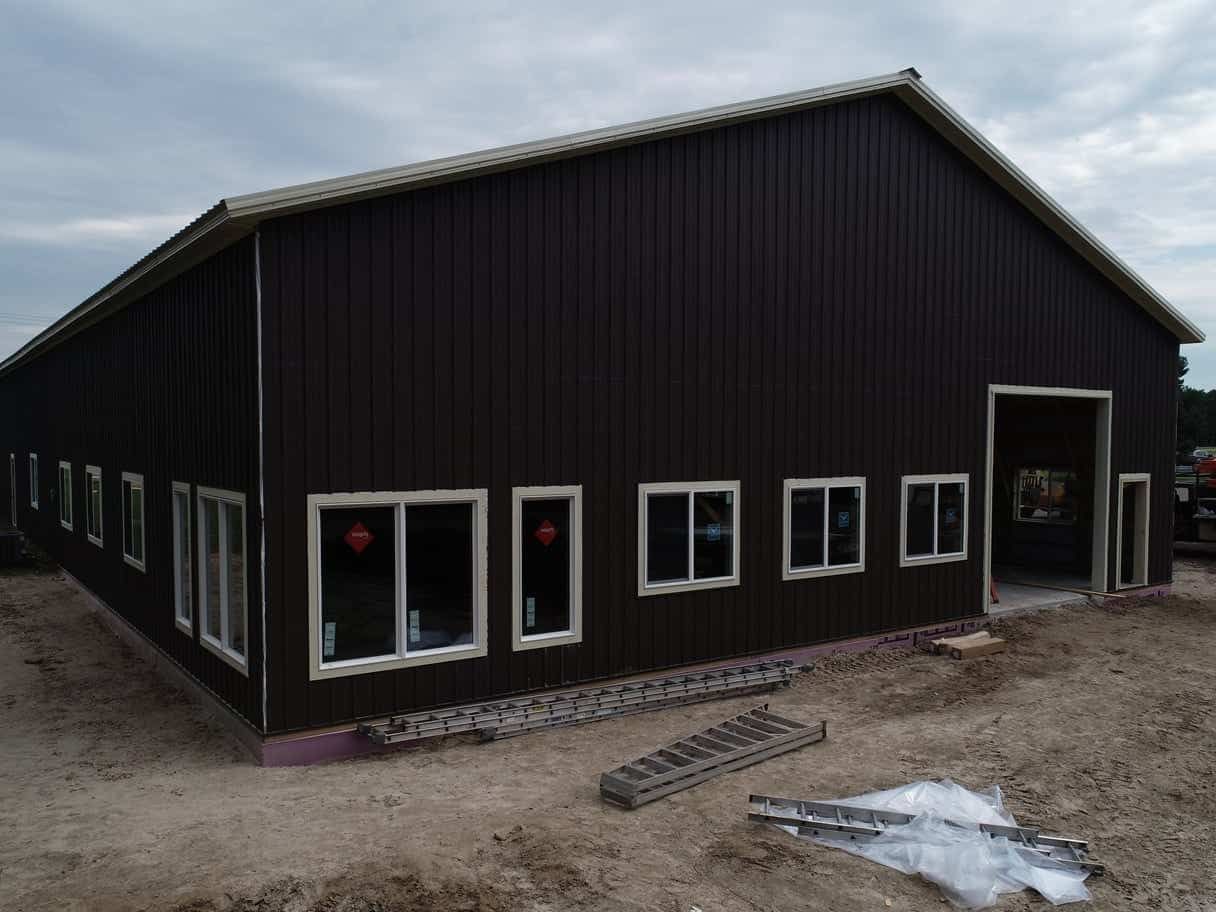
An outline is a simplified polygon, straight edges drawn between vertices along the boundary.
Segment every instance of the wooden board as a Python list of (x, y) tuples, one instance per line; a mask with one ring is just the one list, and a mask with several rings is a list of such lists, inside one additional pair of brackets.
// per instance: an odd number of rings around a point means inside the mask
[(950, 654), (953, 658), (958, 659), (973, 658), (1005, 651), (1005, 640), (998, 638), (990, 638), (974, 643), (951, 647)]

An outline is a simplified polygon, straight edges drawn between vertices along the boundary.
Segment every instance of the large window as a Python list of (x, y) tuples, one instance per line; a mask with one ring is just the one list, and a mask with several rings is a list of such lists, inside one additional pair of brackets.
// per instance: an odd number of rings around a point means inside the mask
[(316, 679), (482, 656), (486, 655), (486, 565), (487, 494), (484, 489), (309, 496), (311, 678)]
[(103, 547), (102, 475), (99, 466), (85, 465), (85, 504), (86, 535), (88, 540), (99, 547)]
[(513, 489), (513, 646), (517, 650), (581, 642), (581, 609), (582, 511), (581, 486), (565, 487), (519, 487)]
[(60, 461), (58, 465), (59, 497), (59, 520), (62, 527), (70, 531), (73, 529), (72, 468), (70, 462)]
[(864, 570), (865, 546), (865, 480), (862, 476), (812, 479), (786, 479), (784, 486), (784, 551), (783, 578), (790, 579), (860, 572)]
[(193, 635), (192, 587), (192, 573), (193, 559), (190, 505), (190, 485), (185, 483), (172, 482), (173, 559), (175, 602), (175, 621), (179, 629), (188, 634)]
[(247, 673), (247, 567), (245, 539), (245, 496), (239, 493), (199, 486), (197, 500), (200, 630), (200, 642), (231, 665)]
[(125, 562), (140, 570), (145, 571), (144, 495), (144, 484), (142, 475), (124, 472), (122, 479), (123, 557)]
[(739, 582), (738, 559), (738, 523), (739, 481), (695, 483), (664, 483), (639, 485), (639, 595), (653, 595), (661, 592), (684, 591), (735, 585)]
[(34, 453), (29, 453), (29, 460), (30, 505), (34, 509), (39, 509), (39, 477), (38, 456)]
[(1069, 469), (1023, 468), (1018, 471), (1017, 499), (1014, 507), (1016, 520), (1021, 522), (1058, 525), (1072, 525), (1076, 523), (1078, 512), (1077, 475)]
[(967, 497), (969, 476), (965, 474), (945, 475), (904, 476), (902, 482), (901, 566), (966, 560), (967, 534)]

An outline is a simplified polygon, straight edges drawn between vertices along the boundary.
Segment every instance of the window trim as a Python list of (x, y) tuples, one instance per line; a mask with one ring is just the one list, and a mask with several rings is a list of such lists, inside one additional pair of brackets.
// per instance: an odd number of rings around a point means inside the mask
[[(72, 465), (70, 461), (58, 460), (58, 481), (59, 499), (58, 510), (60, 527), (68, 531), (74, 531), (75, 505), (73, 491)], [(67, 498), (64, 497), (64, 475), (65, 469), (67, 476)], [(68, 519), (64, 519), (65, 502), (68, 509)]]
[[(567, 486), (521, 486), (512, 488), (512, 636), (513, 652), (580, 643), (583, 637), (582, 577), (583, 573), (583, 514), (582, 485)], [(522, 631), (522, 540), (521, 527), (523, 502), (527, 500), (552, 500), (565, 499), (571, 503), (570, 525), (574, 538), (571, 548), (570, 589), (570, 627), (566, 630), (540, 634), (524, 635)]]
[[(104, 548), (104, 486), (101, 469), (97, 466), (85, 464), (85, 531), (87, 540), (96, 546)], [(89, 529), (89, 521), (91, 517), (92, 502), (90, 480), (94, 475), (98, 478), (99, 496), (97, 520), (98, 536), (92, 535)]]
[[(686, 592), (737, 586), (741, 585), (740, 550), (741, 503), (741, 482), (736, 480), (693, 482), (662, 482), (642, 483), (638, 484), (638, 523), (637, 544), (638, 566), (638, 597), (645, 597), (668, 593)], [(647, 583), (648, 542), (647, 527), (648, 496), (652, 494), (688, 494), (690, 517), (689, 554), (689, 580), (655, 583)], [(692, 495), (699, 492), (729, 492), (733, 494), (733, 522), (732, 575), (700, 580), (694, 578), (693, 550), (695, 539), (695, 527), (691, 521)]]
[[(250, 579), (248, 557), (248, 517), (246, 495), (240, 492), (199, 485), (196, 489), (194, 509), (195, 515), (196, 565), (199, 569), (196, 598), (196, 613), (199, 617), (199, 641), (202, 646), (245, 675), (249, 675), (249, 583)], [(200, 503), (204, 498), (241, 507), (245, 531), (242, 537), (241, 557), (245, 575), (245, 582), (242, 588), (244, 607), (243, 641), (245, 645), (245, 655), (240, 654), (227, 645), (231, 640), (229, 628), (227, 550), (228, 529), (227, 522), (222, 522), (219, 528), (220, 553), (225, 559), (220, 562), (220, 620), (221, 632), (218, 640), (208, 633), (202, 619), (206, 604), (205, 591), (204, 554), (206, 539), (204, 527), (205, 517)]]
[[(782, 579), (786, 581), (811, 578), (861, 573), (865, 572), (866, 550), (865, 546), (866, 530), (866, 476), (835, 476), (820, 478), (788, 478), (784, 480), (783, 495), (783, 532)], [(792, 534), (792, 495), (795, 489), (821, 487), (825, 489), (824, 513), (824, 565), (793, 569), (790, 562), (790, 553)], [(835, 566), (827, 564), (827, 528), (829, 521), (829, 498), (826, 492), (833, 488), (856, 488), (860, 488), (860, 499), (859, 560), (853, 563)]]
[(30, 488), (29, 505), (32, 509), (39, 510), (39, 491), (40, 475), (38, 454), (30, 452), (28, 462), (29, 480)]
[[(309, 677), (311, 681), (484, 657), (488, 654), (488, 488), (408, 491), (360, 492), (307, 495)], [(396, 589), (397, 635), (398, 650), (395, 655), (323, 663), (321, 655), (321, 565), (319, 551), (319, 531), (320, 511), (325, 508), (357, 506), (391, 506), (396, 508), (398, 531), (403, 520), (402, 508), (412, 504), (465, 503), (474, 509), (473, 587), (474, 603), (473, 644), (442, 648), (406, 654), (404, 637), (405, 609), (401, 563), (405, 541), (399, 530)]]
[[(191, 510), (193, 502), (190, 483), (172, 481), (171, 486), (171, 516), (173, 527), (172, 545), (173, 549), (171, 562), (174, 578), (174, 621), (178, 630), (190, 637), (194, 638), (194, 621), (197, 614), (196, 608), (194, 576), (196, 557), (193, 546), (195, 537), (195, 527), (188, 515), (185, 528), (190, 532), (191, 541), (187, 542), (184, 552), (180, 538), (181, 523), (178, 514), (178, 494), (184, 494), (187, 512)], [(191, 596), (191, 614), (189, 618), (184, 617), (181, 611), (183, 590), (180, 570), (177, 563), (179, 556), (184, 553), (191, 553), (191, 578), (188, 585)]]
[[(971, 509), (969, 473), (909, 475), (902, 476), (900, 490), (900, 567), (908, 567), (964, 561), (968, 559), (970, 527), (969, 513)], [(907, 557), (907, 492), (910, 485), (934, 483), (933, 535), (934, 553), (928, 555), (912, 557)], [(938, 541), (938, 487), (942, 484), (951, 484), (960, 483), (964, 485), (964, 500), (962, 540), (963, 551), (944, 554), (937, 553)]]
[[(123, 471), (121, 475), (120, 492), (122, 528), (122, 540), (121, 544), (124, 562), (146, 574), (147, 548), (146, 521), (146, 499), (147, 489), (142, 474)], [(141, 537), (141, 550), (144, 556), (142, 560), (138, 560), (131, 555), (127, 553), (127, 524), (130, 520), (125, 488), (126, 483), (133, 485), (138, 485), (141, 491), (140, 505), (141, 515), (140, 531)]]

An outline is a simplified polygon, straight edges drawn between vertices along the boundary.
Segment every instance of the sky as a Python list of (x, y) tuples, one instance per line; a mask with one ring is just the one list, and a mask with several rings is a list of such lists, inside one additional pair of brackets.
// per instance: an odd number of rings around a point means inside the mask
[(1216, 389), (1216, 0), (997, 3), (973, 0), (833, 4), (680, 2), (392, 3), (179, 3), (172, 0), (0, 3), (0, 357), (7, 355), (222, 197), (917, 67), (927, 83), (1213, 340), (1185, 347), (1191, 386)]

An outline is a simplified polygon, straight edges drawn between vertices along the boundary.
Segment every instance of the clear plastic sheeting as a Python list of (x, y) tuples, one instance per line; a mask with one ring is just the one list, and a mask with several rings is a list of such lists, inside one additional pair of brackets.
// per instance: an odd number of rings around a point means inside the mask
[[(977, 909), (995, 905), (1000, 894), (1034, 889), (1055, 905), (1090, 899), (1090, 893), (1083, 883), (1089, 873), (1063, 866), (1050, 857), (1000, 837), (992, 837), (978, 829), (980, 823), (1018, 826), (1013, 816), (1003, 806), (1000, 789), (996, 785), (982, 792), (972, 791), (949, 780), (916, 782), (902, 787), (830, 801), (851, 806), (916, 815), (916, 819), (907, 824), (892, 826), (877, 837), (853, 839), (844, 834), (804, 837), (866, 858), (908, 874), (917, 874), (938, 886), (947, 899), (960, 908)], [(795, 828), (782, 826), (788, 832), (796, 834)]]

